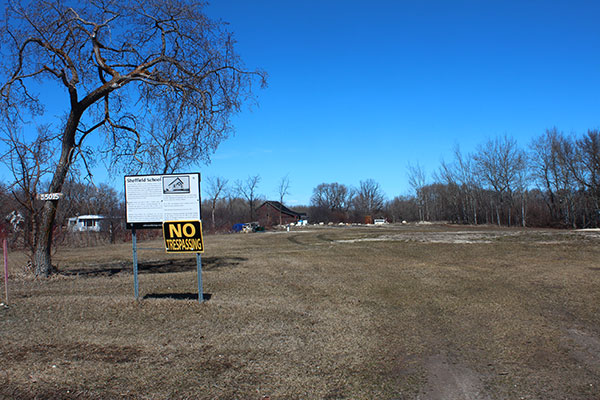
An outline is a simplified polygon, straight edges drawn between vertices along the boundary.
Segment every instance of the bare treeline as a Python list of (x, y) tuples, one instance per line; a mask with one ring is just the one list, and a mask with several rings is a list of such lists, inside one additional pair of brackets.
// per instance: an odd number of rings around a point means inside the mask
[(309, 218), (314, 222), (364, 222), (370, 218), (385, 217), (389, 222), (412, 221), (445, 221), (462, 224), (494, 224), (504, 226), (522, 226), (576, 228), (600, 227), (600, 130), (590, 130), (581, 136), (567, 135), (553, 128), (536, 138), (525, 148), (519, 147), (515, 139), (505, 136), (490, 139), (478, 145), (473, 153), (463, 154), (457, 145), (450, 161), (443, 161), (437, 170), (429, 177), (421, 165), (407, 165), (407, 177), (414, 194), (401, 196), (385, 202), (380, 186), (373, 180), (362, 181), (357, 189), (339, 183), (323, 183), (314, 188), (309, 211)]
[(526, 149), (520, 148), (514, 139), (505, 136), (489, 140), (478, 146), (474, 153), (464, 155), (456, 148), (452, 162), (443, 162), (429, 184), (418, 178), (423, 173), (417, 168), (409, 168), (409, 180), (422, 183), (413, 186), (416, 196), (409, 198), (397, 198), (388, 203), (388, 210), (392, 216), (430, 221), (444, 220), (456, 223), (473, 224), (486, 224), (576, 228), (599, 227), (600, 217), (600, 130), (591, 130), (580, 136), (566, 135), (554, 128), (534, 139)]
[[(519, 147), (514, 139), (506, 136), (494, 138), (481, 143), (473, 153), (463, 154), (457, 146), (450, 161), (443, 161), (433, 174), (428, 175), (421, 165), (409, 165), (407, 169), (408, 181), (414, 192), (410, 195), (399, 196), (387, 201), (380, 185), (373, 179), (362, 180), (357, 188), (336, 182), (319, 184), (315, 187), (309, 205), (293, 207), (298, 212), (307, 212), (310, 222), (365, 222), (371, 219), (385, 217), (389, 222), (414, 221), (446, 221), (460, 224), (576, 228), (600, 227), (600, 130), (591, 130), (580, 136), (564, 134), (556, 129), (550, 129), (535, 139), (525, 148)], [(221, 177), (208, 177), (205, 181), (205, 195), (202, 208), (205, 229), (211, 231), (229, 231), (234, 223), (253, 221), (255, 209), (266, 199), (259, 192), (261, 179), (258, 174), (232, 183)], [(23, 174), (31, 178), (9, 186), (0, 184), (0, 211), (4, 217), (3, 224), (16, 243), (30, 249), (35, 247), (36, 218), (42, 203), (35, 197), (46, 190), (47, 183), (41, 183), (41, 173)], [(64, 197), (58, 210), (54, 231), (59, 234), (64, 231), (68, 217), (84, 214), (102, 214), (122, 221), (124, 217), (123, 196), (107, 185), (94, 186), (69, 180), (63, 188)], [(278, 184), (279, 201), (290, 192), (290, 180), (286, 175)], [(126, 238), (127, 234), (119, 224), (111, 231)], [(24, 169), (34, 164), (21, 160), (19, 165)], [(19, 230), (13, 230), (11, 223), (19, 222)]]
[[(373, 218), (386, 218), (389, 222), (414, 221), (446, 221), (459, 224), (572, 228), (600, 227), (600, 130), (591, 130), (580, 136), (565, 134), (553, 128), (531, 141), (526, 148), (519, 147), (515, 139), (505, 136), (490, 139), (478, 145), (473, 153), (463, 154), (457, 145), (450, 160), (441, 162), (437, 170), (429, 176), (421, 165), (407, 165), (408, 182), (414, 192), (410, 195), (401, 195), (387, 201), (379, 184), (373, 179), (362, 180), (357, 188), (337, 182), (319, 184), (314, 188), (309, 206), (293, 207), (299, 211), (307, 212), (310, 222), (352, 222), (363, 223)], [(248, 197), (244, 195), (253, 180), (238, 181), (232, 189), (221, 191), (218, 201), (206, 201), (202, 209), (216, 215), (212, 226), (218, 229), (227, 229), (231, 223), (247, 221), (249, 214)], [(260, 206), (260, 201), (251, 203)]]
[(366, 218), (370, 218), (384, 214), (385, 208), (385, 199), (384, 194), (379, 184), (374, 179), (369, 179), (360, 182), (357, 188), (350, 187), (339, 183), (323, 183), (314, 188), (309, 211), (309, 218), (314, 222), (364, 222)]
[[(307, 213), (310, 221), (317, 222), (364, 221), (366, 217), (375, 217), (384, 215), (386, 208), (385, 196), (379, 184), (371, 178), (361, 182), (357, 188), (350, 187), (339, 183), (323, 183), (314, 188), (310, 206), (293, 206), (294, 211)], [(253, 217), (252, 211), (263, 203), (265, 199), (263, 195), (257, 195), (260, 176), (251, 176), (244, 180), (238, 180), (231, 186), (227, 186), (227, 180), (221, 177), (213, 178), (208, 178), (208, 198), (204, 199), (202, 207), (205, 221), (210, 214), (211, 223), (206, 225), (209, 229), (222, 230), (229, 230), (234, 223), (251, 221)], [(283, 204), (284, 196), (290, 193), (290, 179), (286, 176), (279, 181), (277, 188), (279, 196), (278, 200)]]

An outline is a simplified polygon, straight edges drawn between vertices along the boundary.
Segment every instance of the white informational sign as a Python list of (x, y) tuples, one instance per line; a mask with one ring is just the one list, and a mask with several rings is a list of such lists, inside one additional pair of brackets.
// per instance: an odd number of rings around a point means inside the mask
[(200, 206), (201, 202), (200, 189), (200, 173), (189, 173), (187, 174), (152, 175), (125, 176), (126, 217), (127, 227), (146, 228), (160, 228), (163, 221), (177, 221), (200, 220)]

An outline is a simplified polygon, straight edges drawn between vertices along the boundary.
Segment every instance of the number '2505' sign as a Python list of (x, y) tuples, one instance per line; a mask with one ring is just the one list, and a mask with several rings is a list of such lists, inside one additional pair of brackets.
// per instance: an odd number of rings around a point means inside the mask
[(204, 252), (201, 221), (197, 220), (191, 221), (165, 221), (163, 224), (163, 234), (165, 242), (165, 246), (166, 252), (185, 252), (202, 253)]

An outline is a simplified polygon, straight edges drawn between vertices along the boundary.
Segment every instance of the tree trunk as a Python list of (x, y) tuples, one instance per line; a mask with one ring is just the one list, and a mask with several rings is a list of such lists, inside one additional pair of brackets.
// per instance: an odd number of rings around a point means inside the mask
[(46, 201), (40, 215), (41, 220), (39, 226), (35, 243), (33, 262), (35, 275), (38, 277), (48, 277), (52, 271), (51, 256), (52, 230), (53, 222), (56, 211), (56, 205), (57, 201)]
[(212, 226), (213, 230), (216, 230), (215, 212), (216, 202), (216, 198), (212, 203), (211, 214)]
[(525, 200), (525, 196), (526, 195), (522, 194), (521, 205), (521, 213), (522, 223), (522, 227), (526, 227), (526, 209)]
[[(52, 273), (51, 255), (52, 233), (58, 202), (58, 200), (47, 200), (44, 205), (40, 214), (40, 221), (36, 238), (33, 261), (34, 270), (37, 277), (47, 277)], [(72, 162), (73, 155), (75, 148), (75, 133), (83, 111), (72, 110), (63, 131), (61, 155), (49, 189), (49, 193), (58, 193), (61, 191)]]

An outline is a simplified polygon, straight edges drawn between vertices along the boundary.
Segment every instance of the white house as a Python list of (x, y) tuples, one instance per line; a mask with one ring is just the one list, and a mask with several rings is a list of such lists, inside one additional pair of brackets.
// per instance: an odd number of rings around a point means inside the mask
[(68, 229), (72, 231), (90, 231), (97, 232), (101, 231), (101, 222), (108, 218), (101, 215), (81, 215), (81, 216), (69, 218), (68, 221)]

